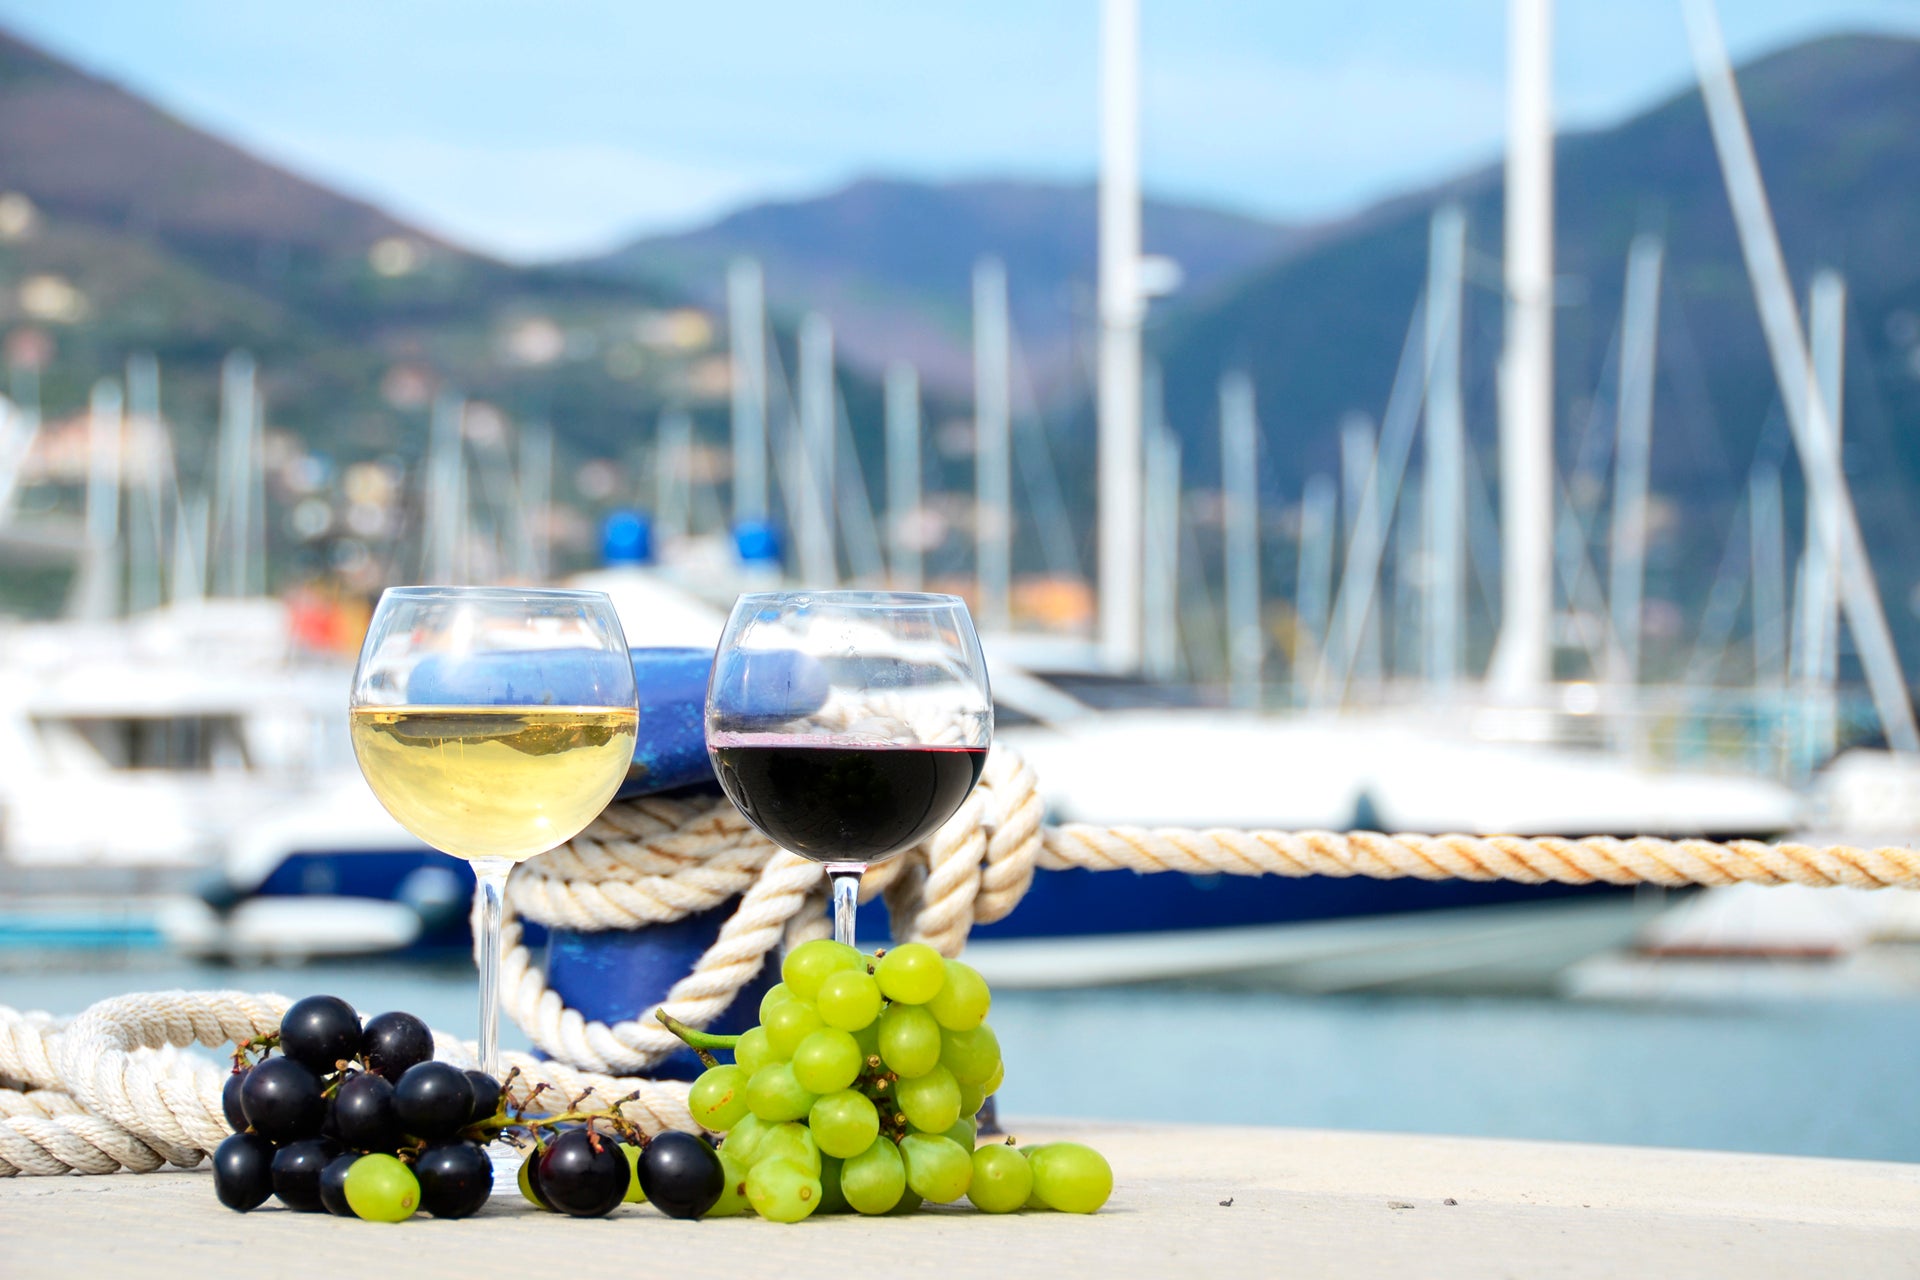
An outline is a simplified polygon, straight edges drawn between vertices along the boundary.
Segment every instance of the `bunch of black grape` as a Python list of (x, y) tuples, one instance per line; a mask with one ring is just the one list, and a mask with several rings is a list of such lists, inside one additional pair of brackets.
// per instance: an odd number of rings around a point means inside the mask
[(478, 1212), (491, 1194), (492, 1168), (481, 1141), (503, 1121), (501, 1084), (488, 1075), (433, 1060), (433, 1039), (426, 1024), (412, 1014), (389, 1011), (362, 1022), (353, 1007), (339, 998), (321, 995), (304, 998), (288, 1008), (278, 1031), (241, 1046), (223, 1095), (225, 1116), (235, 1131), (213, 1154), (215, 1191), (222, 1204), (245, 1213), (274, 1196), (291, 1209), (387, 1222), (399, 1222), (422, 1210), (437, 1217), (462, 1218)]
[(817, 1212), (898, 1213), (931, 1202), (969, 1201), (982, 1212), (1003, 1213), (1032, 1207), (1090, 1214), (1103, 1205), (1112, 1189), (1112, 1170), (1100, 1154), (1075, 1142), (1020, 1148), (1004, 1144), (976, 1145), (975, 1115), (1005, 1074), (997, 1038), (985, 1020), (992, 999), (988, 985), (975, 969), (915, 942), (872, 957), (830, 940), (803, 943), (785, 956), (781, 981), (762, 1000), (759, 1025), (736, 1037), (702, 1034), (663, 1017), (668, 1026), (698, 1050), (732, 1049), (734, 1062), (721, 1065), (708, 1054), (709, 1068), (691, 1087), (688, 1104), (696, 1123), (726, 1135), (718, 1150), (726, 1185), (711, 1214), (753, 1212), (772, 1221), (797, 1222)]

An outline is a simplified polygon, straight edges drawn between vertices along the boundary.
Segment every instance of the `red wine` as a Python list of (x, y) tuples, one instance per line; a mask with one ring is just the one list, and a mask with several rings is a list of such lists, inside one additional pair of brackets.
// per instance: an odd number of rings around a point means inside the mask
[(711, 748), (716, 771), (727, 794), (758, 829), (783, 848), (820, 862), (873, 862), (914, 845), (953, 815), (981, 776), (986, 748), (812, 744), (791, 739)]

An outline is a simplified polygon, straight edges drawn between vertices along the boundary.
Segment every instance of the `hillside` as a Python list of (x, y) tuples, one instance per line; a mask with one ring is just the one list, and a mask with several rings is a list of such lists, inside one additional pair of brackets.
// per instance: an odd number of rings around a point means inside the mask
[[(1792, 546), (1798, 547), (1798, 480), (1700, 99), (1688, 90), (1615, 127), (1559, 140), (1557, 204), (1559, 463), (1578, 491), (1601, 480), (1616, 377), (1611, 359), (1628, 245), (1637, 230), (1660, 229), (1667, 242), (1654, 448), (1655, 491), (1680, 512), (1653, 545), (1653, 592), (1692, 620), (1728, 539), (1755, 458), (1785, 461)], [(1919, 533), (1909, 500), (1920, 480), (1920, 385), (1920, 258), (1911, 249), (1920, 191), (1920, 40), (1850, 35), (1819, 40), (1761, 58), (1739, 74), (1761, 164), (1797, 287), (1824, 265), (1844, 271), (1850, 287), (1847, 464), (1891, 612), (1910, 653), (1920, 651), (1920, 629), (1906, 603), (1920, 581), (1920, 566), (1906, 551)], [(1348, 411), (1381, 414), (1408, 321), (1424, 281), (1428, 217), (1442, 199), (1460, 199), (1468, 212), (1472, 262), (1466, 344), (1469, 429), (1486, 475), (1496, 475), (1494, 369), (1500, 337), (1501, 172), (1492, 167), (1367, 212), (1199, 305), (1170, 309), (1158, 323), (1170, 418), (1184, 435), (1192, 482), (1211, 488), (1218, 473), (1216, 382), (1224, 368), (1249, 368), (1256, 382), (1263, 429), (1263, 485), (1277, 505), (1296, 500), (1306, 476), (1337, 467), (1337, 423)]]
[[(1075, 342), (1088, 334), (1096, 255), (1096, 194), (1093, 186), (1001, 181), (930, 183), (873, 177), (816, 198), (756, 204), (686, 233), (647, 238), (580, 266), (624, 278), (665, 282), (717, 306), (727, 260), (744, 253), (762, 260), (771, 308), (777, 313), (816, 309), (830, 315), (847, 358), (872, 370), (902, 357), (918, 363), (925, 383), (970, 396), (971, 271), (978, 256), (993, 253), (1006, 263), (1012, 317), (1028, 367), (1043, 391), (1060, 388), (1073, 365)], [(1185, 272), (1188, 291), (1199, 292), (1282, 251), (1298, 233), (1286, 227), (1206, 208), (1149, 200), (1144, 209), (1143, 235), (1147, 250), (1176, 258)]]

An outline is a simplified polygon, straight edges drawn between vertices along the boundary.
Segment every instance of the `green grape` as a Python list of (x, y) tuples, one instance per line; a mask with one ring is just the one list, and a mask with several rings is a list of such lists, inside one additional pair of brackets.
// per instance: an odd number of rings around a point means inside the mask
[(805, 1123), (785, 1122), (771, 1127), (755, 1152), (752, 1160), (755, 1165), (768, 1160), (788, 1160), (817, 1175), (821, 1166), (821, 1153), (815, 1137)]
[(940, 1027), (925, 1009), (912, 1004), (894, 1004), (881, 1015), (879, 1026), (879, 1052), (886, 1065), (903, 1077), (921, 1076), (938, 1064), (941, 1047)]
[(382, 1154), (363, 1155), (351, 1165), (345, 1180), (345, 1192), (348, 1203), (357, 1217), (368, 1221), (396, 1223), (412, 1217), (419, 1207), (420, 1191), (418, 1182), (411, 1170), (394, 1156)]
[(721, 1147), (723, 1151), (732, 1152), (743, 1168), (750, 1167), (766, 1134), (773, 1125), (750, 1113), (729, 1130)]
[(821, 1187), (821, 1203), (817, 1212), (824, 1214), (843, 1214), (851, 1211), (851, 1207), (844, 1194), (842, 1185), (843, 1162), (839, 1157), (823, 1156), (819, 1179)]
[(531, 1151), (521, 1165), (517, 1177), (520, 1192), (527, 1201), (543, 1211), (553, 1211), (535, 1195), (531, 1183), (531, 1168), (539, 1154)]
[(747, 1073), (749, 1077), (762, 1066), (782, 1060), (782, 1056), (773, 1051), (766, 1030), (761, 1026), (754, 1026), (741, 1035), (734, 1048), (734, 1063)]
[(943, 1027), (957, 1031), (968, 1031), (981, 1025), (990, 1009), (991, 995), (987, 983), (973, 968), (957, 960), (949, 959), (945, 961), (944, 981), (937, 992), (926, 1002), (926, 1007)]
[(977, 1136), (977, 1125), (971, 1118), (958, 1119), (943, 1135), (970, 1151), (974, 1149)]
[(1004, 1060), (996, 1066), (992, 1074), (979, 1086), (987, 1097), (997, 1092), (1004, 1081)]
[(1026, 1207), (1034, 1186), (1034, 1175), (1028, 1159), (1017, 1150), (1002, 1144), (991, 1144), (977, 1149), (973, 1155), (973, 1173), (966, 1197), (981, 1211), (989, 1213), (1008, 1213)]
[(918, 1210), (924, 1202), (924, 1197), (908, 1188), (893, 1208), (887, 1211), (888, 1216), (896, 1216), (909, 1214)]
[(751, 1210), (746, 1194), (747, 1165), (728, 1150), (728, 1144), (723, 1144), (718, 1153), (725, 1181), (723, 1190), (719, 1199), (706, 1213), (706, 1217), (731, 1217)]
[(821, 1187), (817, 1177), (801, 1166), (785, 1159), (756, 1161), (746, 1178), (747, 1197), (754, 1211), (769, 1221), (791, 1223), (803, 1220), (820, 1207)]
[(773, 1009), (795, 998), (793, 992), (783, 983), (776, 983), (766, 991), (761, 1000), (758, 1010), (760, 1020), (764, 1022), (768, 1013)]
[(937, 1134), (913, 1133), (906, 1136), (899, 1144), (907, 1175), (907, 1185), (913, 1191), (926, 1199), (938, 1202), (954, 1201), (965, 1195), (971, 1181), (972, 1165), (970, 1153), (947, 1137)]
[(852, 1085), (861, 1072), (863, 1057), (853, 1036), (841, 1029), (823, 1028), (809, 1035), (795, 1050), (792, 1061), (793, 1071), (801, 1086), (816, 1094), (830, 1093)]
[(720, 1065), (707, 1070), (691, 1085), (689, 1093), (689, 1108), (694, 1120), (710, 1131), (723, 1132), (737, 1124), (749, 1111), (746, 1095), (750, 1074), (738, 1065)]
[(1105, 1203), (1112, 1191), (1113, 1180), (1110, 1165), (1097, 1151), (1078, 1143), (1062, 1142), (1045, 1145), (1027, 1153), (1033, 1176), (1033, 1195), (1049, 1208), (1071, 1213), (1093, 1213)]
[(782, 964), (782, 981), (796, 997), (809, 1001), (815, 1000), (823, 982), (829, 975), (845, 970), (865, 970), (865, 957), (852, 947), (827, 939), (818, 939), (801, 944), (787, 954)]
[(797, 1120), (806, 1115), (814, 1102), (814, 1095), (800, 1084), (791, 1063), (778, 1062), (761, 1068), (750, 1078), (746, 1091), (746, 1099), (753, 1114), (766, 1121), (774, 1123)]
[(901, 1079), (895, 1087), (895, 1101), (911, 1125), (925, 1133), (938, 1134), (953, 1126), (960, 1117), (960, 1088), (946, 1067), (936, 1065), (924, 1075)]
[(845, 1160), (841, 1172), (841, 1191), (851, 1207), (861, 1214), (874, 1215), (886, 1213), (898, 1204), (906, 1187), (905, 1167), (898, 1148), (891, 1140), (883, 1137), (876, 1139), (864, 1152)]
[(979, 1086), (962, 1084), (960, 1088), (960, 1096), (961, 1116), (971, 1119), (976, 1116), (983, 1105), (986, 1096)]
[[(1050, 1144), (1032, 1144), (1018, 1148), (1019, 1153), (1028, 1159), (1031, 1168), (1035, 1156)], [(1050, 1208), (1040, 1197), (1036, 1187), (1029, 1195), (1023, 1208), (1044, 1210)]]
[(622, 1142), (620, 1146), (629, 1164), (629, 1183), (624, 1202), (629, 1203), (646, 1203), (646, 1197), (640, 1183), (638, 1169), (639, 1161), (643, 1148), (637, 1144)]
[(857, 1090), (845, 1089), (820, 1096), (809, 1112), (808, 1124), (822, 1152), (834, 1157), (849, 1158), (866, 1150), (874, 1141), (879, 1131), (878, 1110), (870, 1099)]
[(888, 951), (876, 967), (875, 977), (882, 992), (889, 1000), (902, 1004), (917, 1005), (926, 1003), (938, 993), (946, 978), (945, 959), (937, 951), (923, 943), (908, 943)]
[(844, 970), (830, 974), (820, 986), (815, 1002), (817, 1010), (826, 1024), (852, 1033), (871, 1024), (879, 1015), (882, 1000), (879, 986), (873, 977), (860, 968)]
[(980, 1084), (989, 1078), (1000, 1063), (1001, 1055), (997, 1036), (989, 1025), (983, 1024), (971, 1030), (948, 1031), (943, 1034), (940, 1062), (952, 1072), (960, 1084)]
[(860, 1048), (864, 1059), (874, 1059), (880, 1055), (878, 1017), (875, 1021), (853, 1031), (856, 1043)]
[(763, 1023), (771, 1049), (779, 1059), (789, 1059), (803, 1039), (825, 1026), (813, 1004), (795, 999), (783, 1003), (767, 1014)]

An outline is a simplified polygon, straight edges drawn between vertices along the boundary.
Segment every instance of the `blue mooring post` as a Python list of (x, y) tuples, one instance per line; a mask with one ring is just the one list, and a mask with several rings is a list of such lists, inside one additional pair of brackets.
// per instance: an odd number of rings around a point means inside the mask
[[(633, 930), (582, 931), (562, 928), (549, 929), (545, 966), (547, 984), (567, 1005), (587, 1018), (611, 1024), (632, 1020), (665, 997), (674, 983), (690, 972), (738, 906), (737, 897), (695, 916)], [(622, 798), (714, 783), (705, 746), (703, 707), (712, 654), (704, 649), (633, 649), (631, 654), (641, 705), (634, 760)], [(778, 961), (768, 964), (708, 1029), (725, 1035), (744, 1031), (758, 1020), (759, 1000), (779, 978)], [(661, 1062), (652, 1075), (690, 1080), (701, 1070), (698, 1058), (689, 1050)]]

